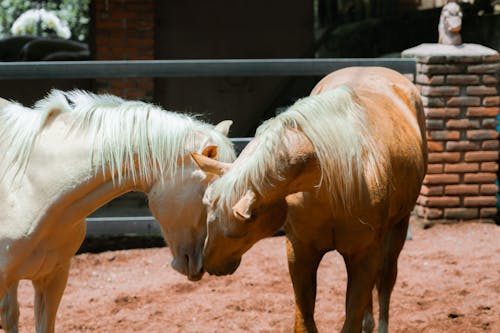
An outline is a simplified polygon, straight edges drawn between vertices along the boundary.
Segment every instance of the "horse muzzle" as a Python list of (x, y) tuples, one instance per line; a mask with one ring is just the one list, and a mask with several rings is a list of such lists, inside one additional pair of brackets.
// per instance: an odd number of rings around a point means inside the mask
[(177, 258), (174, 258), (171, 263), (172, 268), (173, 268), (180, 273), (187, 276), (190, 281), (197, 281), (201, 279), (204, 273), (204, 269), (203, 268), (201, 259), (196, 259), (188, 255), (184, 255)]
[(226, 264), (222, 265), (205, 265), (204, 268), (210, 275), (213, 275), (220, 276), (233, 274), (239, 266), (241, 261), (241, 257), (235, 261), (232, 261)]

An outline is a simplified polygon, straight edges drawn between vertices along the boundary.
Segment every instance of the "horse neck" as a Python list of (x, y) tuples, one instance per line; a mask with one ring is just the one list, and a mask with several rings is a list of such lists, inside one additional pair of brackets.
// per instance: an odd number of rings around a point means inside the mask
[(148, 191), (148, 185), (139, 181), (135, 182), (125, 179), (119, 183), (114, 181), (107, 165), (96, 165), (92, 160), (92, 140), (81, 130), (73, 128), (68, 131), (68, 126), (72, 126), (70, 114), (63, 113), (48, 122), (40, 134), (32, 152), (23, 182), (28, 182), (35, 191), (33, 196), (41, 201), (41, 205), (51, 212), (55, 212), (58, 218), (68, 220), (82, 219), (104, 204), (124, 193), (135, 190), (144, 192)]
[(283, 143), (275, 156), (280, 156), (280, 162), (281, 166), (278, 179), (269, 186), (266, 187), (265, 193), (262, 193), (263, 197), (274, 198), (280, 198), (293, 193), (314, 191), (321, 180), (321, 173), (313, 146), (309, 139), (300, 131), (287, 129), (282, 141)]

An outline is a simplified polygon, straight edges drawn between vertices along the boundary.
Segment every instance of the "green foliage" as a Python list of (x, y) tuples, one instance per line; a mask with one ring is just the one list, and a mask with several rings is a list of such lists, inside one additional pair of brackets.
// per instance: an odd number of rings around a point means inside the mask
[(74, 39), (81, 41), (87, 41), (89, 30), (89, 24), (90, 20), (89, 15), (89, 8), (90, 0), (62, 0), (57, 13), (59, 18), (67, 22), (71, 30)]
[(25, 11), (33, 7), (33, 5), (30, 1), (20, 0), (0, 0), (0, 35), (10, 35), (10, 29), (13, 23), (17, 17)]
[[(65, 0), (57, 1), (49, 0), (45, 2), (45, 9), (54, 11), (59, 18), (67, 23), (71, 29), (72, 37), (70, 38), (80, 41), (87, 41), (89, 30), (89, 10), (90, 0)], [(10, 35), (10, 29), (14, 21), (25, 11), (34, 8), (38, 8), (39, 4), (38, 2), (25, 0), (0, 0), (0, 36), (5, 35)]]

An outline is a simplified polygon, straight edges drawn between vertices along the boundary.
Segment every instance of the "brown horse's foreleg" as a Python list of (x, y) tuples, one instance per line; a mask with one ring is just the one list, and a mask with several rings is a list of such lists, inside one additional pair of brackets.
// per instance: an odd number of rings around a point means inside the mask
[(317, 280), (317, 269), (324, 253), (322, 253), (315, 249), (300, 243), (287, 239), (287, 251), (289, 271), (293, 286), (295, 297), (295, 316), (294, 333), (305, 333), (318, 332), (314, 320), (314, 313), (316, 296)]
[(18, 280), (17, 282), (12, 283), (9, 288), (0, 301), (0, 312), (1, 322), (3, 330), (7, 333), (18, 333), (19, 311), (19, 307), (17, 294), (18, 288)]
[(365, 311), (369, 305), (372, 295), (372, 291), (375, 284), (380, 265), (380, 256), (381, 250), (379, 244), (374, 244), (360, 253), (343, 254), (344, 260), (346, 265), (348, 276), (346, 299), (346, 316), (341, 333), (358, 333), (362, 332), (362, 322)]
[(55, 322), (57, 310), (67, 282), (70, 264), (69, 258), (66, 263), (60, 265), (59, 268), (43, 278), (33, 281), (33, 285), (35, 288), (35, 324), (37, 333), (53, 333), (55, 329)]
[(397, 266), (398, 258), (405, 242), (408, 228), (409, 219), (409, 215), (408, 215), (390, 229), (384, 241), (383, 260), (377, 287), (379, 296), (379, 305), (380, 309), (379, 314), (379, 318), (378, 333), (388, 333), (389, 308), (391, 294), (396, 280), (398, 267)]
[(365, 311), (363, 319), (362, 328), (362, 332), (365, 333), (372, 333), (375, 326), (375, 324), (373, 314), (373, 304), (371, 296), (369, 302), (369, 303)]

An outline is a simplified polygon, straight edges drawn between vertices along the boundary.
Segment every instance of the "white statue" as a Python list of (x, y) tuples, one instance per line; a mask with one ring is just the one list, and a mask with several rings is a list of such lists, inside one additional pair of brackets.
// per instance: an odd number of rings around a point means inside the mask
[(458, 45), (462, 44), (462, 40), (460, 32), (462, 23), (462, 12), (460, 7), (457, 3), (453, 2), (448, 2), (443, 8), (441, 13), (440, 20), (438, 28), (439, 34), (439, 43), (447, 45)]

